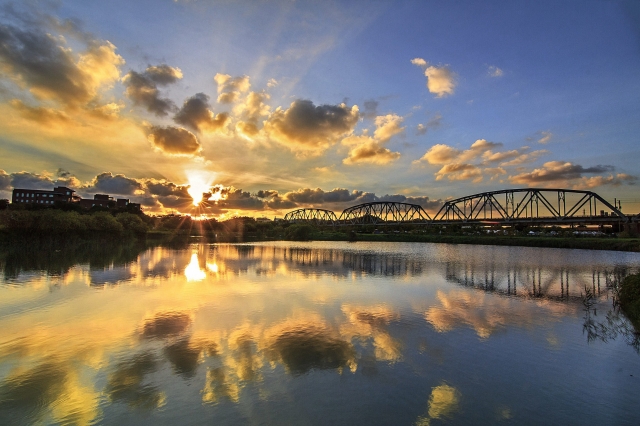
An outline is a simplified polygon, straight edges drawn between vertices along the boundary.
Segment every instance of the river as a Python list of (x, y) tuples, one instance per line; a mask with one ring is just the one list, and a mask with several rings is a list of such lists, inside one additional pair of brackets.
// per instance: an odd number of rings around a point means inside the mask
[(640, 356), (630, 323), (612, 308), (611, 284), (640, 269), (640, 253), (418, 243), (272, 242), (246, 244), (206, 244), (196, 241), (181, 246), (67, 251), (4, 254), (0, 264), (0, 424), (103, 424), (107, 425), (172, 424), (330, 425), (559, 424), (640, 425)]

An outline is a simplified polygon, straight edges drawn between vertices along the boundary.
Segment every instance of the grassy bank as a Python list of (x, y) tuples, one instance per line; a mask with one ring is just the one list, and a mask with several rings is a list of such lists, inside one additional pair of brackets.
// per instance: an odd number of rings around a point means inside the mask
[(523, 236), (462, 235), (408, 234), (355, 234), (350, 236), (346, 233), (334, 232), (316, 232), (309, 237), (314, 240), (335, 241), (371, 241), (414, 242), (491, 245), (560, 248), (640, 252), (640, 239), (636, 238), (586, 238)]
[(620, 306), (622, 310), (632, 323), (634, 326), (637, 332), (640, 332), (640, 274), (634, 274), (626, 277), (621, 284), (618, 294)]

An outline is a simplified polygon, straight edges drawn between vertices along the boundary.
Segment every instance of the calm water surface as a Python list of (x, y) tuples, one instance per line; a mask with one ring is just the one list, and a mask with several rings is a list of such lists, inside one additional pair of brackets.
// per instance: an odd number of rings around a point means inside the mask
[(596, 251), (408, 243), (275, 242), (232, 245), (191, 244), (178, 249), (160, 248), (112, 253), (52, 253), (36, 260), (8, 254), (0, 262), (0, 424), (182, 424), (407, 425), (476, 424), (640, 425), (640, 359), (625, 319), (614, 314), (608, 284), (640, 269), (640, 254)]

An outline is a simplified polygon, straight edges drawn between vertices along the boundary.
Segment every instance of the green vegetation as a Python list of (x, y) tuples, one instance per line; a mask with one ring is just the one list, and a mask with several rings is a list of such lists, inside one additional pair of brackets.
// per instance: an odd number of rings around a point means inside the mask
[(371, 225), (348, 227), (317, 226), (310, 224), (292, 224), (281, 221), (262, 220), (249, 217), (235, 217), (221, 222), (215, 219), (195, 220), (186, 215), (147, 216), (143, 213), (124, 210), (93, 209), (89, 211), (80, 210), (66, 206), (27, 209), (22, 206), (12, 206), (0, 211), (0, 241), (21, 241), (32, 238), (48, 238), (52, 240), (146, 238), (156, 240), (201, 236), (212, 242), (235, 242), (277, 240), (371, 241), (443, 243), (540, 247), (629, 251), (640, 252), (640, 239), (621, 233), (615, 234), (610, 227), (596, 231), (583, 228), (541, 228), (520, 226), (512, 228), (495, 227), (487, 229), (476, 226), (435, 226), (427, 227), (409, 224), (395, 226)]
[(620, 286), (618, 293), (618, 297), (621, 309), (633, 324), (637, 332), (640, 332), (640, 274), (632, 274), (634, 275), (629, 275), (625, 278)]

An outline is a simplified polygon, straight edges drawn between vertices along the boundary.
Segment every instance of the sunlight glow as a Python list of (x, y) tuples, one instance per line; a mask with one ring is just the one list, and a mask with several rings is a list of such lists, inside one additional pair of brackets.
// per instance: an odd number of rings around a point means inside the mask
[[(202, 202), (204, 193), (210, 192), (212, 183), (216, 176), (215, 173), (199, 170), (191, 170), (185, 172), (187, 176), (189, 187), (187, 190), (190, 196), (192, 197), (194, 206), (198, 206)], [(220, 198), (219, 193), (215, 193), (218, 195), (218, 199)], [(216, 199), (213, 196), (212, 199)]]
[(199, 266), (198, 256), (197, 253), (192, 253), (191, 259), (189, 265), (185, 268), (184, 272), (187, 279), (187, 281), (201, 281), (205, 279), (206, 275), (205, 271), (201, 270)]

